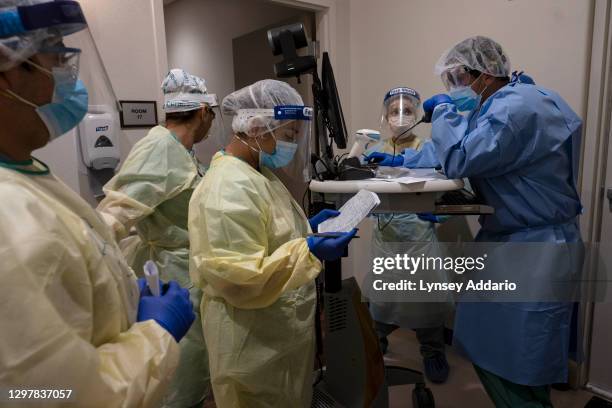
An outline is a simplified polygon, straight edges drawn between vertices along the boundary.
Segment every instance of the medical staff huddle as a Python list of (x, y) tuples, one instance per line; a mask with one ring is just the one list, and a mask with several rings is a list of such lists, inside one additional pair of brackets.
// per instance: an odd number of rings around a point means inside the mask
[[(307, 162), (312, 116), (297, 91), (283, 81), (263, 80), (227, 95), (219, 106), (202, 79), (178, 68), (170, 71), (162, 84), (166, 121), (136, 143), (115, 176), (104, 187), (105, 196), (96, 211), (31, 154), (77, 126), (88, 110), (88, 91), (78, 77), (78, 58), (95, 50), (66, 48), (62, 38), (88, 29), (78, 1), (0, 0), (0, 241), (2, 288), (0, 292), (0, 389), (70, 389), (76, 407), (194, 407), (213, 400), (217, 407), (307, 407), (311, 403), (315, 348), (316, 280), (324, 262), (341, 258), (357, 230), (326, 237), (313, 235), (320, 223), (340, 213), (326, 209), (309, 219), (273, 171)], [(460, 43), (443, 55), (435, 69), (449, 92), (426, 100), (422, 109), (433, 118), (432, 141), (423, 143), (411, 132), (421, 104), (417, 90), (404, 87), (392, 89), (383, 99), (383, 141), (366, 152), (368, 158), (392, 166), (441, 166), (450, 178), (467, 178), (479, 196), (497, 212), (482, 218), (478, 241), (580, 242), (577, 219), (581, 207), (575, 185), (581, 121), (560, 97), (523, 76), (510, 77), (510, 62), (500, 45), (487, 38), (475, 36)], [(549, 384), (566, 380), (571, 304), (522, 304), (482, 303), (456, 305), (455, 341), (473, 363), (489, 395), (498, 406), (550, 406)], [(372, 303), (371, 308), (383, 353), (388, 345), (387, 335), (400, 326), (416, 329), (427, 378), (444, 383), (450, 372), (444, 349), (444, 323), (452, 304), (433, 304)], [(383, 252), (389, 242), (416, 242), (434, 249), (437, 224), (445, 219), (427, 214), (374, 214), (377, 220), (373, 245)], [(194, 145), (207, 139), (218, 114), (231, 119), (231, 135), (206, 169), (195, 157)], [(162, 293), (156, 297), (141, 276), (145, 261), (153, 259), (160, 271)], [(542, 200), (556, 203), (555, 207), (538, 205)], [(534, 265), (543, 274), (547, 265)]]

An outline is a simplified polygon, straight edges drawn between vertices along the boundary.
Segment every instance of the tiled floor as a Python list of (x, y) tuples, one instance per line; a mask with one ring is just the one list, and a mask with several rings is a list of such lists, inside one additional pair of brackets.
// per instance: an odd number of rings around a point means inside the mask
[[(442, 385), (430, 384), (430, 388), (433, 392), (437, 408), (495, 408), (482, 387), (479, 380), (470, 363), (458, 355), (450, 348), (447, 353), (451, 370), (448, 382)], [(388, 363), (415, 369), (422, 370), (422, 364), (418, 348), (418, 343), (412, 330), (396, 330), (389, 338), (389, 351), (385, 358)], [(582, 391), (575, 391), (559, 392), (553, 390), (553, 400), (555, 408), (582, 408), (591, 397), (589, 393)], [(412, 386), (398, 386), (390, 388), (390, 408), (412, 408)]]

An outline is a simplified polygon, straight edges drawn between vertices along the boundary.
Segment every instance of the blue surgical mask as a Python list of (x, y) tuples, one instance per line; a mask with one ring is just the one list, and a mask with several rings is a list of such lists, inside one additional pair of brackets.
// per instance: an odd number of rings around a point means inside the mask
[(475, 109), (480, 105), (481, 99), (481, 95), (477, 94), (470, 86), (464, 86), (466, 87), (457, 88), (450, 91), (449, 95), (453, 102), (456, 106), (459, 111), (471, 111)]
[(47, 127), (50, 135), (50, 141), (66, 133), (78, 125), (86, 114), (88, 109), (88, 93), (84, 83), (80, 80), (74, 80), (71, 76), (60, 70), (53, 70), (53, 76), (55, 85), (53, 98), (51, 103), (39, 107), (35, 110)]
[(66, 133), (78, 125), (88, 111), (88, 93), (84, 83), (67, 70), (59, 68), (54, 68), (51, 74), (54, 81), (54, 90), (52, 102), (41, 106), (39, 106), (21, 97), (10, 90), (3, 91), (12, 96), (18, 100), (34, 108), (41, 119), (46, 126), (50, 136), (50, 141)]
[(276, 147), (274, 152), (270, 154), (262, 150), (259, 152), (260, 164), (264, 166), (272, 169), (276, 169), (284, 167), (288, 165), (292, 160), (297, 150), (298, 146), (297, 144), (283, 141), (276, 140)]

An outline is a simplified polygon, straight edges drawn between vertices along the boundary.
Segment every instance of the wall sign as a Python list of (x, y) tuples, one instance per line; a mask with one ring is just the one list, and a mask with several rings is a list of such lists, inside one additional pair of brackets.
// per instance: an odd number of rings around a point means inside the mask
[(158, 124), (156, 101), (119, 101), (121, 108), (120, 116), (121, 128), (133, 128), (152, 127)]

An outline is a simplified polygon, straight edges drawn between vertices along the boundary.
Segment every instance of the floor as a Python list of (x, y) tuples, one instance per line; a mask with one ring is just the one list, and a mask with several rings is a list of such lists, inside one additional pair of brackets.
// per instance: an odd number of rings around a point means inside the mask
[[(435, 397), (436, 408), (455, 408), (459, 407), (482, 408), (494, 408), (481, 385), (470, 363), (455, 353), (451, 347), (447, 351), (447, 355), (451, 369), (450, 377), (447, 383), (440, 385), (428, 384)], [(418, 349), (418, 343), (412, 330), (396, 330), (389, 338), (389, 348), (385, 359), (388, 364), (404, 366), (415, 369), (422, 370), (422, 365)], [(553, 390), (553, 400), (555, 408), (583, 408), (592, 395), (585, 391), (571, 391), (561, 392)], [(412, 386), (397, 386), (390, 388), (390, 408), (407, 408), (412, 407)]]

